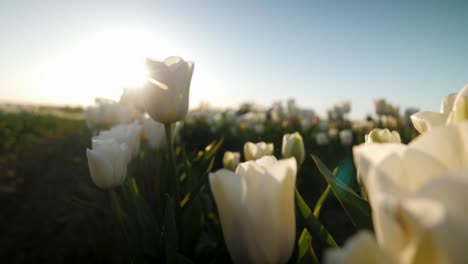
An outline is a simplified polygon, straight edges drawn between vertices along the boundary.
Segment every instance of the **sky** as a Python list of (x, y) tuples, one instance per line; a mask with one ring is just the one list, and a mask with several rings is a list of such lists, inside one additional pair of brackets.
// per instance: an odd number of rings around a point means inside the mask
[(358, 117), (373, 112), (373, 99), (383, 98), (404, 108), (417, 107), (423, 110), (438, 111), (443, 96), (460, 90), (468, 81), (468, 1), (462, 1), (251, 1), (156, 1), (41, 1), (1, 0), (0, 8), (0, 101), (15, 102), (84, 105), (92, 104), (95, 97), (108, 97), (117, 99), (123, 87), (135, 86), (142, 82), (144, 75), (143, 61), (145, 57), (162, 60), (166, 57), (176, 55), (195, 62), (190, 98), (191, 108), (202, 102), (209, 102), (215, 106), (235, 106), (242, 102), (254, 102), (269, 106), (273, 101), (294, 98), (299, 106), (312, 109), (322, 114), (336, 102), (349, 99), (353, 104), (352, 115)]

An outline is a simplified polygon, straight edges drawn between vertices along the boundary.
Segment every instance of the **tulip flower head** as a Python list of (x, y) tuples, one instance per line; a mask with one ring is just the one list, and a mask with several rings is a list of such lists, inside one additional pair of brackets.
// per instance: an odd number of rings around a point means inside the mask
[(465, 85), (459, 93), (450, 94), (443, 98), (441, 106), (440, 112), (421, 111), (414, 114), (410, 117), (413, 124), (416, 129), (422, 134), (435, 127), (458, 123), (463, 122), (468, 120), (468, 85)]
[(101, 131), (96, 138), (99, 139), (107, 139), (111, 138), (115, 139), (118, 143), (122, 143), (126, 144), (127, 148), (127, 162), (130, 162), (132, 158), (136, 157), (140, 150), (140, 136), (141, 126), (138, 124), (135, 123), (131, 124), (123, 124), (112, 127), (110, 130)]
[(316, 138), (316, 141), (317, 145), (322, 146), (327, 145), (328, 143), (328, 137), (327, 133), (323, 132), (321, 132), (317, 134), (315, 140)]
[(365, 142), (368, 143), (401, 143), (401, 139), (399, 134), (398, 132), (394, 130), (390, 132), (390, 130), (388, 129), (374, 129), (370, 131), (370, 133), (365, 135)]
[[(164, 124), (157, 122), (150, 118), (145, 118), (143, 121), (143, 135), (147, 140), (150, 147), (150, 148), (160, 150), (167, 148), (165, 130)], [(175, 133), (172, 135), (175, 136)]]
[(144, 101), (145, 108), (147, 112), (155, 121), (167, 124), (176, 122), (184, 119), (187, 114), (189, 105), (189, 96), (190, 84), (195, 64), (191, 61), (185, 61), (179, 57), (169, 57), (162, 62), (148, 59), (146, 60), (149, 72), (149, 77), (144, 89), (145, 96)]
[(302, 164), (305, 158), (305, 152), (303, 139), (301, 135), (297, 132), (296, 132), (292, 134), (286, 134), (283, 136), (282, 149), (282, 157), (285, 158), (295, 157), (297, 162), (298, 162), (298, 166)]
[(271, 143), (260, 142), (258, 143), (247, 142), (244, 146), (244, 152), (245, 158), (247, 161), (251, 160), (255, 160), (259, 159), (264, 156), (268, 156), (273, 154), (274, 149), (274, 145)]
[(352, 145), (353, 139), (353, 135), (352, 130), (348, 129), (346, 129), (339, 132), (339, 137), (341, 142), (344, 146), (348, 146)]
[(124, 182), (126, 176), (127, 166), (127, 155), (128, 151), (126, 143), (118, 143), (114, 138), (110, 138), (106, 139), (92, 139), (92, 149), (87, 149), (86, 152), (91, 176), (94, 183), (101, 189), (109, 189), (118, 186)]
[(240, 153), (238, 152), (233, 152), (227, 151), (224, 153), (223, 160), (223, 165), (225, 169), (228, 169), (232, 171), (235, 171), (237, 167), (240, 162)]
[(295, 242), (295, 225), (294, 194), (297, 166), (294, 158), (277, 161), (273, 156), (265, 156), (258, 160), (240, 163), (235, 173), (226, 169), (222, 169), (210, 174), (209, 178), (211, 188), (219, 213), (223, 233), (226, 244), (234, 263), (286, 263), (291, 256)]
[(375, 260), (380, 263), (466, 263), (468, 258), (466, 254), (466, 244), (468, 240), (468, 230), (466, 230), (468, 197), (466, 193), (468, 186), (468, 121), (464, 123), (433, 128), (406, 145), (402, 144), (362, 144), (353, 149), (356, 166), (360, 171), (361, 181), (365, 186), (372, 209), (372, 215), (375, 232), (375, 239), (371, 235), (360, 233), (346, 244), (343, 250), (328, 252), (325, 257), (326, 263), (371, 263)]

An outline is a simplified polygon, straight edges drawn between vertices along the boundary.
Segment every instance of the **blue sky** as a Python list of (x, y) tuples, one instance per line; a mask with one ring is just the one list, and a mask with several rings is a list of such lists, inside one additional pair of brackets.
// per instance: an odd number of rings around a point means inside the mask
[[(438, 110), (441, 99), (446, 94), (460, 90), (468, 81), (468, 19), (468, 2), (440, 1), (212, 1), (4, 1), (0, 3), (0, 100), (62, 104), (90, 104), (95, 96), (107, 96), (110, 88), (102, 89), (83, 79), (90, 78), (83, 69), (73, 64), (73, 60), (81, 60), (75, 51), (97, 55), (89, 52), (94, 44), (105, 39), (99, 37), (87, 42), (84, 48), (75, 49), (84, 39), (110, 31), (115, 32), (112, 39), (117, 45), (101, 44), (118, 58), (108, 67), (114, 67), (120, 57), (138, 51), (143, 42), (147, 43), (148, 56), (160, 58), (171, 55), (179, 55), (196, 62), (191, 91), (191, 105), (195, 106), (201, 101), (207, 101), (219, 106), (234, 106), (243, 101), (252, 101), (267, 105), (278, 99), (295, 98), (300, 106), (316, 109), (320, 113), (337, 101), (348, 99), (352, 101), (354, 117), (373, 112), (373, 98), (384, 97), (404, 108), (414, 106), (426, 110)], [(154, 37), (153, 43), (141, 38), (133, 42), (126, 39), (126, 34), (139, 29)], [(58, 75), (55, 82), (45, 81)], [(113, 97), (121, 87), (114, 87)], [(85, 63), (93, 64), (92, 58)]]

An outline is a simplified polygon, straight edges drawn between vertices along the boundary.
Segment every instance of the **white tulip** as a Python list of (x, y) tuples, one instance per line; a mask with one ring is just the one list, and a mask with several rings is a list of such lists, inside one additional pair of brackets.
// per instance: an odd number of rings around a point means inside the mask
[(127, 153), (128, 153), (126, 144), (117, 142), (116, 140), (111, 138), (112, 139), (94, 139), (92, 142), (92, 149), (87, 149), (86, 151), (90, 173), (93, 181), (100, 189), (109, 189), (118, 186), (125, 180), (127, 168)]
[(156, 121), (167, 124), (176, 122), (184, 119), (187, 114), (189, 105), (189, 96), (190, 84), (195, 64), (191, 61), (185, 61), (179, 57), (169, 57), (162, 62), (147, 59), (147, 64), (150, 76), (145, 86), (145, 94), (144, 103), (147, 113)]
[(134, 123), (132, 124), (121, 124), (113, 127), (109, 130), (101, 131), (97, 137), (94, 138), (98, 139), (102, 139), (111, 138), (115, 139), (119, 143), (124, 143), (128, 146), (127, 161), (128, 163), (131, 159), (137, 156), (140, 150), (140, 137), (141, 125)]
[(226, 244), (234, 263), (286, 263), (292, 254), (295, 241), (295, 220), (294, 195), (297, 167), (295, 159), (277, 160), (272, 156), (266, 156), (256, 161), (250, 161), (239, 164), (235, 173), (225, 169), (219, 170), (209, 176), (211, 188), (218, 210), (224, 237)]
[(274, 144), (270, 143), (261, 142), (257, 143), (248, 142), (244, 144), (244, 154), (245, 158), (247, 161), (251, 160), (255, 160), (259, 159), (264, 156), (268, 156), (273, 154), (274, 148)]
[[(161, 150), (167, 148), (165, 130), (164, 124), (157, 122), (150, 118), (145, 118), (143, 121), (143, 136), (147, 139), (149, 146), (153, 149)], [(173, 136), (175, 136), (175, 133), (173, 133)]]
[(421, 111), (411, 116), (411, 120), (416, 129), (422, 134), (435, 127), (463, 122), (468, 120), (468, 85), (465, 85), (459, 93), (450, 94), (443, 98), (440, 110), (440, 112)]
[(223, 160), (223, 165), (225, 169), (228, 169), (232, 171), (235, 171), (237, 167), (240, 162), (240, 153), (238, 152), (233, 152), (227, 151), (224, 153)]
[(468, 240), (468, 230), (465, 225), (468, 220), (468, 196), (466, 192), (468, 185), (468, 121), (457, 125), (451, 125), (434, 128), (417, 138), (408, 145), (398, 144), (363, 144), (354, 148), (354, 156), (356, 165), (359, 169), (362, 182), (366, 188), (371, 206), (376, 239), (378, 247), (368, 247), (370, 252), (364, 252), (358, 244), (348, 247), (354, 250), (330, 253), (330, 259), (339, 259), (333, 257), (342, 254), (374, 257), (376, 253), (376, 248), (380, 248), (393, 259), (392, 263), (466, 263), (468, 259), (465, 251)]
[(352, 130), (348, 129), (346, 129), (341, 131), (340, 131), (339, 135), (341, 143), (345, 146), (349, 146), (352, 145), (353, 139), (353, 135)]
[(322, 146), (327, 145), (328, 143), (328, 138), (327, 133), (323, 132), (321, 132), (316, 135), (316, 141), (317, 145)]
[(292, 134), (286, 134), (283, 136), (282, 147), (282, 157), (285, 158), (295, 157), (300, 166), (303, 162), (305, 158), (305, 152), (303, 139), (301, 135), (297, 132), (296, 132)]
[(390, 132), (390, 130), (386, 129), (374, 129), (370, 131), (370, 133), (365, 135), (365, 142), (368, 143), (401, 143), (401, 139), (399, 134), (398, 132), (394, 130)]

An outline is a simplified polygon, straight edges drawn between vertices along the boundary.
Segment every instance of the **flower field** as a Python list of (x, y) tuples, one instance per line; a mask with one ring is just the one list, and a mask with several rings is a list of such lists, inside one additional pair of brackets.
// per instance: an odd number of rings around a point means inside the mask
[(189, 111), (190, 85), (195, 63), (172, 56), (163, 62), (148, 60), (149, 80), (140, 90), (125, 90), (119, 102), (98, 98), (95, 105), (87, 108), (24, 107), (4, 105), (0, 114), (0, 180), (1, 218), (0, 255), (5, 263), (28, 262), (211, 263), (463, 263), (467, 259), (463, 251), (468, 235), (466, 231), (467, 144), (468, 126), (467, 85), (460, 91), (443, 98), (440, 112), (419, 111), (415, 109), (400, 110), (397, 106), (382, 99), (375, 100), (375, 116), (362, 120), (350, 120), (351, 102), (345, 101), (331, 105), (327, 117), (318, 117), (314, 111), (299, 108), (292, 99), (265, 107), (246, 102), (235, 109), (219, 109), (203, 104)]

